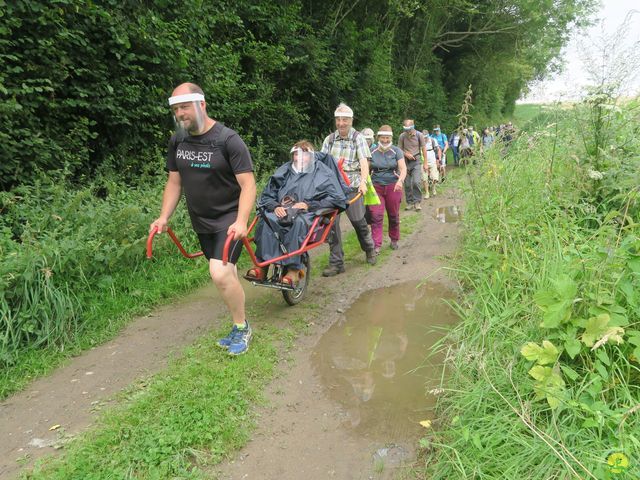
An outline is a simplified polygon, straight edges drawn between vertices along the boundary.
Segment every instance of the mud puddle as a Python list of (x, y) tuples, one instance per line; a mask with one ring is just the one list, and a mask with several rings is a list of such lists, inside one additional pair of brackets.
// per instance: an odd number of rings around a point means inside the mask
[(442, 357), (436, 354), (427, 359), (430, 347), (445, 334), (445, 327), (456, 322), (456, 315), (443, 299), (453, 299), (453, 292), (438, 283), (421, 283), (414, 281), (366, 292), (353, 304), (343, 317), (330, 328), (319, 341), (312, 355), (313, 366), (329, 396), (343, 406), (346, 412), (344, 425), (360, 436), (364, 436), (375, 442), (392, 443), (407, 443), (418, 437), (423, 428), (418, 422), (431, 418), (436, 397), (428, 392), (440, 384)]
[(453, 206), (448, 206), (438, 207), (434, 216), (437, 221), (441, 223), (456, 223), (462, 219), (462, 209), (454, 204)]

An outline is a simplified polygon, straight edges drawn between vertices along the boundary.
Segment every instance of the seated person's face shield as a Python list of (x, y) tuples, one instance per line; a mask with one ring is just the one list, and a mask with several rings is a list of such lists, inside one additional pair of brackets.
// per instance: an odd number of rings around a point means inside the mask
[(313, 150), (307, 150), (297, 147), (293, 147), (290, 152), (292, 167), (295, 173), (305, 173), (313, 171), (315, 160), (315, 154)]
[(169, 104), (172, 110), (177, 136), (195, 135), (201, 133), (205, 125), (205, 120), (206, 116), (203, 104), (205, 100), (203, 94), (193, 93), (178, 95), (169, 98)]

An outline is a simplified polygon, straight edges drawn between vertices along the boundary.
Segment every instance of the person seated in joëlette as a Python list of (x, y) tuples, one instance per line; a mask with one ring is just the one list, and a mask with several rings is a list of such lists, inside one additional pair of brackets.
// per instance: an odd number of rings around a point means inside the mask
[[(310, 142), (304, 140), (296, 143), (290, 151), (291, 159), (276, 170), (269, 180), (257, 204), (267, 218), (259, 221), (256, 227), (255, 241), (256, 245), (256, 255), (260, 261), (268, 260), (284, 255), (281, 247), (274, 234), (274, 229), (288, 253), (299, 249), (309, 230), (315, 216), (314, 212), (322, 209), (333, 208), (340, 210), (346, 209), (345, 185), (340, 179), (334, 159), (328, 154), (316, 152)], [(301, 256), (299, 255), (278, 262), (286, 267), (286, 273), (281, 282), (293, 285), (300, 281), (303, 266)], [(246, 279), (264, 280), (265, 269), (254, 267), (247, 272)]]

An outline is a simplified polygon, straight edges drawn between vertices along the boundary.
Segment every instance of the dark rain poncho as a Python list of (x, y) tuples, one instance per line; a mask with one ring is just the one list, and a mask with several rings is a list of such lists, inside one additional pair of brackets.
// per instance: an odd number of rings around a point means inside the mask
[[(340, 181), (334, 159), (329, 155), (316, 152), (314, 164), (310, 172), (302, 173), (295, 173), (290, 162), (279, 167), (270, 179), (261, 196), (259, 206), (264, 207), (264, 213), (268, 218), (270, 225), (266, 225), (264, 219), (258, 222), (255, 237), (257, 257), (264, 261), (283, 255), (281, 248), (273, 233), (272, 228), (276, 230), (288, 252), (297, 250), (308, 233), (309, 229), (314, 217), (314, 211), (325, 208), (336, 208), (342, 211), (346, 208), (345, 184)], [(285, 196), (293, 197), (296, 202), (305, 202), (309, 207), (309, 211), (299, 211), (292, 225), (287, 226), (280, 225), (274, 211), (276, 207), (280, 206)], [(300, 256), (295, 256), (278, 263), (297, 269), (302, 269), (302, 264)]]

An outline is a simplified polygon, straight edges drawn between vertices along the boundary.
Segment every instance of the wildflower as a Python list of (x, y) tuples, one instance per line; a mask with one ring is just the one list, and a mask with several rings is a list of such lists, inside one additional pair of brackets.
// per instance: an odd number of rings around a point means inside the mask
[(588, 173), (589, 178), (593, 179), (594, 180), (602, 180), (604, 176), (604, 174), (605, 173), (594, 170), (589, 170)]

